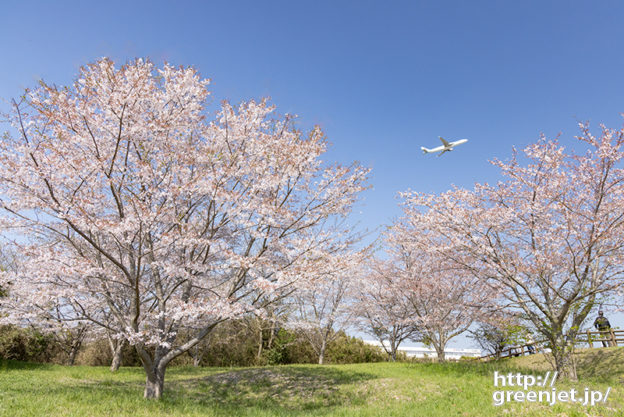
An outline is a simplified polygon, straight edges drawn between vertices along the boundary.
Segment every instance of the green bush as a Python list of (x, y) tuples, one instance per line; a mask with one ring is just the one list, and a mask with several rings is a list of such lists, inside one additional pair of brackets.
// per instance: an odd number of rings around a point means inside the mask
[[(254, 331), (245, 320), (233, 320), (219, 325), (194, 350), (175, 359), (172, 365), (194, 365), (194, 354), (201, 366), (218, 366), (220, 367), (318, 363), (318, 357), (304, 336), (302, 332), (283, 328), (274, 331), (273, 336), (265, 328), (261, 340), (259, 330)], [(21, 328), (14, 326), (1, 326), (0, 331), (0, 358), (23, 361), (65, 363), (66, 355), (51, 335), (46, 335), (29, 328)], [(388, 356), (380, 349), (366, 344), (361, 340), (347, 335), (343, 331), (328, 345), (324, 362), (337, 364), (386, 361)], [(76, 364), (95, 366), (109, 366), (113, 358), (107, 339), (102, 339), (83, 344), (76, 358)], [(126, 345), (123, 349), (122, 366), (141, 366), (141, 361), (133, 346)]]
[(274, 365), (292, 363), (292, 355), (289, 351), (289, 347), (296, 341), (296, 335), (292, 332), (280, 328), (275, 334), (272, 346), (263, 351), (263, 357), (268, 365)]
[(48, 362), (58, 355), (58, 351), (51, 337), (35, 330), (30, 328), (22, 328), (11, 325), (0, 326), (0, 358), (35, 362)]
[[(280, 328), (272, 337), (270, 347), (268, 343), (269, 338), (265, 333), (260, 358), (258, 354), (260, 340), (259, 333), (253, 331), (242, 321), (233, 320), (218, 326), (200, 345), (201, 366), (243, 366), (318, 363), (318, 357), (301, 332), (284, 328)], [(335, 363), (342, 364), (347, 363), (378, 362), (387, 360), (387, 355), (377, 347), (368, 345), (360, 339), (349, 336), (342, 332), (328, 345), (325, 357), (327, 363)], [(194, 362), (190, 352), (176, 359), (175, 365), (189, 365)]]
[(343, 364), (352, 363), (375, 362), (387, 361), (387, 354), (378, 347), (367, 344), (358, 338), (348, 336), (343, 331), (335, 339), (329, 343), (327, 348), (326, 357), (328, 363)]

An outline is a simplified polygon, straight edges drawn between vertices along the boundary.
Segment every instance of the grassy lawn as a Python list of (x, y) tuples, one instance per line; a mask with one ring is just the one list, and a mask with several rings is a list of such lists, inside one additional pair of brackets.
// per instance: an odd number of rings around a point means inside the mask
[(470, 363), (429, 364), (421, 363), (385, 363), (323, 366), (299, 365), (258, 368), (170, 368), (167, 373), (164, 398), (160, 401), (147, 401), (142, 398), (144, 376), (141, 368), (123, 368), (115, 375), (103, 367), (71, 367), (4, 362), (0, 362), (0, 416), (505, 416), (624, 416), (624, 347), (583, 352), (579, 355), (580, 381), (575, 384), (556, 383), (559, 389), (574, 387), (581, 391), (587, 386), (594, 390), (612, 387), (608, 402), (600, 406), (524, 404), (513, 403), (495, 407), (492, 400), (494, 371), (543, 374), (544, 362), (540, 355), (486, 364)]

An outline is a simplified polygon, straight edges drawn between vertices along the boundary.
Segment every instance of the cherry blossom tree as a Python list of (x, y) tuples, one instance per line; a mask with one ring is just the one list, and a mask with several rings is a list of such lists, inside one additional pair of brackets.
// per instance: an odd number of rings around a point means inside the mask
[(246, 318), (245, 323), (257, 336), (257, 345), (256, 360), (258, 364), (266, 363), (264, 356), (266, 351), (272, 349), (274, 343), (279, 330), (288, 320), (288, 316), (290, 313), (291, 307), (289, 303), (285, 301), (272, 302), (261, 309), (261, 314), (253, 314)]
[[(17, 133), (5, 135), (0, 142), (0, 226), (14, 234), (22, 255), (28, 260), (20, 271), (0, 275), (0, 287), (8, 284), (11, 302), (3, 303), (8, 320), (18, 321), (30, 311), (47, 309), (50, 302), (64, 304), (66, 321), (90, 321), (125, 339), (136, 348), (146, 373), (145, 398), (158, 398), (162, 395), (166, 366), (201, 341), (218, 323), (257, 310), (257, 300), (276, 297), (316, 277), (326, 257), (319, 240), (332, 240), (331, 219), (347, 216), (359, 192), (366, 188), (367, 171), (356, 164), (345, 166), (323, 164), (320, 158), (328, 146), (319, 127), (305, 134), (295, 127), (293, 116), (279, 117), (265, 100), (244, 102), (236, 108), (224, 101), (213, 120), (208, 117), (208, 80), (201, 79), (196, 69), (165, 65), (158, 70), (150, 61), (138, 60), (119, 67), (106, 58), (82, 68), (74, 84), (62, 88), (44, 83), (15, 103), (10, 118)], [(181, 342), (178, 332), (193, 333)]]
[(513, 346), (523, 345), (532, 341), (531, 332), (529, 327), (521, 317), (508, 314), (509, 310), (504, 308), (504, 306), (500, 306), (502, 309), (489, 316), (485, 317), (478, 323), (469, 330), (470, 336), (483, 350), (499, 359), (506, 348)]
[(110, 349), (111, 354), (111, 358), (110, 372), (116, 372), (122, 364), (124, 346), (128, 344), (122, 334), (114, 332), (115, 327), (115, 319), (113, 315), (110, 311), (107, 311), (103, 317), (102, 323), (107, 323), (106, 326), (92, 326), (96, 334), (100, 339), (105, 338)]
[(295, 314), (289, 325), (302, 330), (305, 337), (317, 355), (319, 364), (323, 364), (327, 345), (338, 336), (340, 331), (352, 326), (356, 311), (353, 307), (353, 297), (354, 287), (361, 276), (361, 267), (367, 256), (368, 248), (358, 251), (351, 250), (355, 240), (349, 239), (342, 245), (329, 249), (331, 256), (327, 257), (323, 269), (319, 268), (316, 279), (310, 280), (305, 288), (301, 288), (294, 296)]
[(493, 161), (501, 169), (504, 179), (496, 185), (476, 185), (473, 191), (455, 189), (439, 195), (405, 194), (407, 211), (415, 222), (426, 222), (426, 227), (435, 234), (446, 238), (441, 244), (430, 243), (439, 253), (486, 281), (497, 285), (510, 306), (527, 318), (550, 345), (556, 369), (562, 377), (576, 379), (576, 369), (572, 353), (576, 334), (593, 306), (597, 296), (614, 291), (621, 284), (624, 216), (624, 172), (621, 166), (624, 131), (603, 128), (599, 136), (592, 135), (586, 126), (581, 125), (580, 144), (588, 148), (584, 154), (576, 155), (559, 144), (557, 140), (542, 139), (524, 150), (525, 164), (516, 155), (509, 162)]
[(372, 335), (377, 339), (392, 361), (396, 360), (399, 346), (406, 340), (418, 338), (418, 327), (414, 316), (412, 304), (402, 286), (401, 275), (390, 260), (384, 260), (376, 259), (370, 263), (369, 268), (358, 283), (356, 289), (355, 302), (353, 306), (359, 319), (360, 329)]
[[(13, 271), (14, 273), (17, 269), (17, 257), (11, 247), (5, 244), (5, 242), (0, 242), (0, 273), (4, 273)], [(6, 289), (1, 284), (0, 287), (0, 298), (7, 296)], [(8, 285), (5, 282), (5, 287)], [(1, 300), (0, 303), (1, 306)]]
[(418, 329), (421, 341), (435, 348), (439, 362), (445, 361), (445, 348), (452, 339), (466, 331), (476, 321), (490, 314), (494, 306), (493, 302), (496, 298), (496, 289), (481, 281), (462, 266), (450, 261), (438, 248), (443, 245), (445, 239), (429, 229), (426, 217), (421, 217), (415, 222), (408, 210), (405, 217), (397, 221), (389, 231), (386, 238), (389, 252), (394, 263), (398, 286), (409, 302), (412, 319)]

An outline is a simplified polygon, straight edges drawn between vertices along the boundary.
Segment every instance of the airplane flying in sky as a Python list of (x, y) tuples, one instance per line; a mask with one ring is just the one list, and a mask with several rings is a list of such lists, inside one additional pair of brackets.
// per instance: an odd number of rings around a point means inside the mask
[(446, 141), (443, 137), (439, 137), (440, 141), (444, 144), (441, 146), (439, 146), (432, 149), (424, 148), (426, 147), (420, 147), (424, 154), (428, 153), (432, 153), (442, 151), (438, 156), (440, 156), (446, 152), (452, 151), (454, 147), (467, 142), (469, 139), (461, 139), (456, 141), (450, 142)]

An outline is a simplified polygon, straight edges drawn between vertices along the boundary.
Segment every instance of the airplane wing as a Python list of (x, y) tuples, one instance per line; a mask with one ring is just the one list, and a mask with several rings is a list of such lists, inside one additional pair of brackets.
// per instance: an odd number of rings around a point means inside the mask
[(450, 145), (451, 144), (444, 139), (445, 138), (439, 137), (440, 141), (442, 142), (445, 147), (449, 147)]
[(439, 157), (444, 154), (444, 153), (449, 151), (451, 149), (445, 149), (441, 151), (437, 156)]

